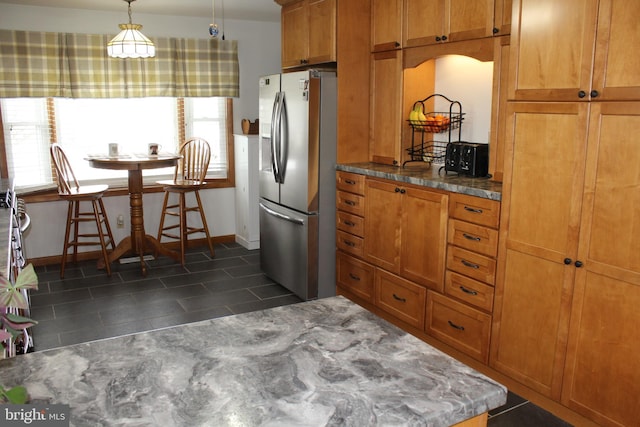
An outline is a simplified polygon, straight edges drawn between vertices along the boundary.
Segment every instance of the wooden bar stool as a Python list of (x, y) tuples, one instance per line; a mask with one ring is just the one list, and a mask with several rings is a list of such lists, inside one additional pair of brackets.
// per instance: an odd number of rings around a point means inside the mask
[[(105, 266), (108, 276), (112, 275), (106, 246), (111, 245), (111, 250), (115, 250), (115, 244), (102, 199), (103, 194), (108, 189), (108, 185), (96, 185), (80, 186), (63, 149), (59, 144), (55, 143), (49, 148), (55, 167), (59, 197), (68, 201), (68, 209), (64, 244), (61, 264), (60, 277), (64, 279), (64, 273), (69, 247), (73, 246), (73, 262), (77, 263), (78, 246), (92, 246), (99, 245), (105, 262)], [(79, 233), (79, 224), (84, 222), (94, 222), (97, 229), (95, 234)], [(81, 211), (81, 202), (91, 202), (92, 211)]]
[[(181, 264), (185, 266), (185, 253), (188, 246), (188, 235), (195, 233), (204, 233), (212, 258), (214, 255), (214, 251), (199, 193), (199, 189), (204, 185), (210, 159), (210, 146), (203, 138), (191, 138), (184, 142), (180, 147), (178, 152), (182, 157), (179, 161), (174, 173), (174, 180), (159, 181), (165, 192), (157, 239), (160, 243), (162, 236), (180, 240), (180, 254)], [(202, 227), (188, 226), (187, 217), (188, 212), (199, 212)], [(186, 193), (194, 192), (196, 204), (188, 207), (186, 200)], [(165, 219), (167, 215), (178, 218), (178, 223), (171, 225), (165, 226)], [(177, 201), (169, 206), (169, 198), (171, 194), (177, 194)], [(175, 228), (179, 228), (179, 235), (169, 232)]]

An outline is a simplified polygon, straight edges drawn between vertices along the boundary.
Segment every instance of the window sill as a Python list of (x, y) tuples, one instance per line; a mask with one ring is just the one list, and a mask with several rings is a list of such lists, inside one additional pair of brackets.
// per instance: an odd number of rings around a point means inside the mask
[[(48, 188), (39, 190), (20, 193), (20, 189), (16, 191), (18, 197), (22, 199), (27, 203), (35, 203), (55, 201), (60, 200), (58, 195), (57, 188)], [(235, 182), (231, 179), (216, 179), (208, 182), (200, 188), (202, 189), (225, 188), (230, 188), (235, 187)], [(112, 184), (104, 195), (107, 197), (128, 195), (129, 193), (126, 185), (118, 184)], [(153, 183), (144, 186), (143, 193), (157, 193), (163, 191), (163, 186)]]

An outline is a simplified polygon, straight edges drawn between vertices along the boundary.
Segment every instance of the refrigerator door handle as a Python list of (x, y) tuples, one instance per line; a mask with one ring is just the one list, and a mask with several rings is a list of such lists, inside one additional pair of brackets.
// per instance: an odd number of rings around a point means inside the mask
[(279, 133), (279, 169), (278, 171), (280, 179), (279, 181), (282, 185), (284, 182), (286, 170), (288, 155), (289, 140), (288, 135), (288, 118), (286, 105), (285, 92), (281, 92), (279, 115), (280, 132)]
[(294, 218), (284, 214), (275, 211), (269, 208), (262, 203), (259, 203), (261, 208), (267, 213), (278, 218), (300, 225), (304, 225), (304, 220), (298, 219), (299, 218)]
[(273, 106), (272, 110), (271, 131), (271, 148), (271, 160), (275, 182), (279, 183), (279, 164), (277, 158), (278, 145), (280, 127), (279, 124), (279, 105), (280, 92), (277, 92), (275, 97)]

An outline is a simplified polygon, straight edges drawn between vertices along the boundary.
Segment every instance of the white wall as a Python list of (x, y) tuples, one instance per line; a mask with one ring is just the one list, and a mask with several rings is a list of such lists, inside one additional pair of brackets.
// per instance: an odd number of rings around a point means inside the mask
[[(447, 55), (436, 59), (435, 92), (446, 96), (451, 100), (460, 102), (464, 119), (461, 130), (461, 140), (469, 142), (488, 143), (491, 123), (491, 111), (493, 80), (493, 61), (482, 62), (470, 57), (455, 55)], [(436, 111), (448, 111), (450, 103), (441, 98), (436, 99)], [(458, 140), (457, 130), (453, 130), (452, 140)]]
[[(245, 117), (253, 120), (258, 117), (258, 76), (280, 72), (280, 22), (234, 21), (226, 20), (224, 26), (226, 40), (238, 40), (240, 71), (240, 97), (234, 100), (234, 133), (241, 133), (240, 120)], [(115, 35), (118, 31), (117, 25), (127, 21), (126, 6), (123, 2), (123, 13), (15, 5), (2, 3), (0, 7), (0, 29), (58, 32), (71, 32)], [(32, 225), (25, 235), (28, 258), (34, 258), (59, 255), (61, 251), (66, 217), (66, 203), (60, 202), (28, 204), (27, 211), (32, 219)], [(143, 33), (149, 37), (158, 36), (198, 38), (208, 38), (209, 15), (201, 18), (144, 14), (137, 13), (133, 4), (133, 21), (143, 25)], [(234, 188), (205, 190), (200, 192), (212, 236), (235, 235), (235, 223)], [(105, 205), (118, 242), (129, 233), (128, 221), (125, 229), (115, 229), (116, 218), (120, 213), (129, 218), (129, 198), (124, 196), (105, 198)], [(161, 208), (162, 193), (144, 195), (144, 218), (147, 234), (156, 235)], [(274, 2), (274, 7), (280, 7)]]

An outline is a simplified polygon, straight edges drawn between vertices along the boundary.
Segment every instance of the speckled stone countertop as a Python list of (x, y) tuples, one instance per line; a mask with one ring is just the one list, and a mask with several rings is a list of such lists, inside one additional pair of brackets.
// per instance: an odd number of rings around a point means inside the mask
[(21, 355), (13, 359), (0, 360), (0, 383), (6, 386), (25, 384), (35, 404), (70, 404), (72, 425), (149, 426), (390, 426), (448, 426), (479, 415), (505, 403), (507, 390), (499, 384), (344, 298), (339, 296), (120, 337)]
[(349, 164), (337, 164), (337, 170), (355, 173), (428, 187), (500, 201), (501, 199), (502, 184), (486, 178), (475, 178), (450, 172), (446, 175), (444, 169), (439, 173), (440, 165), (416, 164), (409, 164), (404, 167), (391, 166), (373, 163), (353, 163)]

